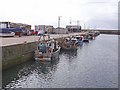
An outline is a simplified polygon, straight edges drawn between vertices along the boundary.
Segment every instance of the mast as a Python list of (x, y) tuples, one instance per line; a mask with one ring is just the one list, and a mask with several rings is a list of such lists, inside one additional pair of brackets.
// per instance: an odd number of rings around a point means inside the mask
[(71, 35), (72, 30), (71, 26), (72, 22), (72, 18), (70, 16), (70, 23), (69, 21), (70, 27), (70, 37)]

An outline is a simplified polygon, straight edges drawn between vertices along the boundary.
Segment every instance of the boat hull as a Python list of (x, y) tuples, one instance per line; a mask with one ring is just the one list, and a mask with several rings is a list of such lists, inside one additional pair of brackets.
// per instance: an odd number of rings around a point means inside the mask
[(35, 56), (35, 60), (38, 61), (44, 61), (49, 62), (54, 59), (59, 58), (60, 48), (60, 46), (57, 50), (50, 55), (46, 57), (42, 56), (44, 57), (39, 57)]
[(76, 48), (65, 48), (61, 47), (61, 51), (76, 51), (78, 49)]
[(89, 42), (89, 39), (83, 39), (83, 42)]
[(38, 61), (49, 61), (47, 62), (51, 61), (51, 57), (47, 58), (41, 58), (35, 57), (35, 60)]
[(0, 37), (14, 37), (15, 35), (15, 33), (14, 32), (10, 32), (8, 33), (0, 33)]

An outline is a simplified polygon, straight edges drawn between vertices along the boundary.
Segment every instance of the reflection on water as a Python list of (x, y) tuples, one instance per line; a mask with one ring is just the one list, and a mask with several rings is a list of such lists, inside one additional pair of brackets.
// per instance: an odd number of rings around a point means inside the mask
[[(18, 84), (25, 83), (25, 81), (29, 79), (31, 77), (31, 78), (30, 80), (31, 82), (33, 78), (33, 80), (36, 78), (40, 79), (39, 77), (43, 78), (41, 79), (47, 79), (45, 80), (51, 79), (54, 72), (56, 71), (57, 67), (57, 63), (59, 62), (59, 58), (55, 60), (52, 60), (52, 62), (46, 62), (30, 61), (16, 67), (11, 68), (9, 71), (3, 71), (3, 79), (4, 83), (3, 81), (3, 86), (7, 85), (7, 86), (5, 87), (10, 88), (19, 87), (23, 86)], [(36, 76), (32, 77), (31, 76), (32, 76), (34, 75)], [(24, 84), (26, 85), (29, 83)], [(10, 84), (8, 85), (6, 84)]]
[(18, 87), (27, 88), (114, 88), (118, 87), (118, 56), (117, 52), (118, 48), (117, 43), (118, 43), (117, 36), (111, 35), (101, 35), (97, 37), (96, 40), (92, 40), (88, 43), (84, 43), (83, 46), (78, 48), (78, 50), (70, 52), (66, 51), (60, 53), (59, 58), (60, 59), (54, 60), (51, 62), (40, 62), (32, 60), (23, 64), (17, 66), (9, 69), (5, 71), (3, 71), (3, 87), (10, 88), (20, 88)]
[(66, 56), (66, 59), (73, 60), (76, 56), (77, 58), (77, 50), (72, 50), (74, 51), (69, 52), (71, 51), (62, 51), (61, 50), (60, 55)]

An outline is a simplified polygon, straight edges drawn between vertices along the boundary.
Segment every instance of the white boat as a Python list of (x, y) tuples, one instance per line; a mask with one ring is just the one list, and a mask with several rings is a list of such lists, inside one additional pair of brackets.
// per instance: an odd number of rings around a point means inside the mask
[(83, 37), (83, 42), (89, 42), (89, 35), (88, 34), (84, 34)]
[(37, 50), (35, 52), (35, 60), (38, 61), (51, 61), (53, 59), (59, 58), (60, 47), (58, 45), (58, 47), (53, 49), (53, 50), (49, 52), (49, 49), (47, 47), (47, 51), (44, 53), (39, 51), (39, 48), (37, 48)]
[(3, 33), (1, 31), (0, 36), (1, 37), (14, 37), (16, 35), (14, 34), (16, 33), (12, 32)]
[(83, 44), (83, 39), (82, 41), (83, 37), (83, 36), (78, 35), (74, 37), (77, 39), (77, 46), (82, 46)]

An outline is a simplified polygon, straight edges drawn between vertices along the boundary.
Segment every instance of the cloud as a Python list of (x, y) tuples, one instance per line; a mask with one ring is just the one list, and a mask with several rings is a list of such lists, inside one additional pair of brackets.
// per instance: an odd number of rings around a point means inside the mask
[[(72, 23), (75, 24), (76, 24), (77, 20), (81, 20), (79, 21), (83, 24), (84, 23), (94, 22), (100, 18), (101, 25), (104, 21), (106, 18), (106, 21), (116, 20), (114, 16), (116, 15), (118, 10), (117, 8), (118, 0), (100, 0), (102, 1), (96, 0), (0, 0), (0, 21), (8, 21), (25, 23), (32, 24), (32, 25), (45, 24), (54, 25), (54, 27), (57, 27), (58, 17), (58, 16), (62, 16), (61, 21), (61, 26), (65, 27), (68, 23), (69, 25), (69, 20), (70, 16), (72, 19)], [(104, 28), (103, 24), (101, 27), (102, 28)], [(105, 18), (102, 16), (106, 16)]]
[(96, 28), (109, 29), (117, 29), (118, 27), (118, 18), (113, 18), (105, 19), (108, 17), (104, 16), (103, 17), (93, 18), (92, 20), (88, 21), (88, 25), (94, 27), (92, 28), (98, 27)]

